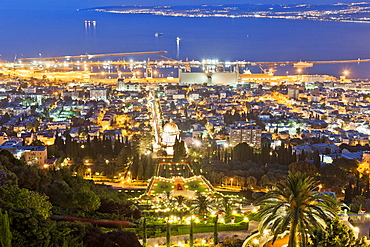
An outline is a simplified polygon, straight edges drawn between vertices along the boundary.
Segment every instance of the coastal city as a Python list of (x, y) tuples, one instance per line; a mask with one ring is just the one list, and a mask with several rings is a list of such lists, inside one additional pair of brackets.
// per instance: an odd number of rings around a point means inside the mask
[(337, 1), (251, 0), (248, 4), (243, 0), (156, 0), (69, 0), (57, 1), (1, 0), (0, 5), (0, 118), (0, 247), (334, 247), (370, 247), (370, 69), (370, 2)]
[(187, 6), (141, 6), (137, 5), (131, 6), (108, 6), (78, 10), (81, 11), (92, 11), (125, 14), (147, 14), (164, 16), (187, 17), (207, 17), (230, 18), (261, 18), (284, 19), (306, 20), (317, 21), (361, 22), (362, 23), (368, 23), (370, 19), (369, 13), (370, 5), (368, 2), (359, 2), (355, 3), (316, 4), (239, 4), (235, 5), (229, 4)]
[[(0, 123), (0, 184), (4, 208), (0, 215), (5, 237), (0, 241), (4, 246), (23, 246), (31, 240), (56, 242), (52, 246), (94, 246), (101, 243), (105, 246), (300, 246), (302, 240), (309, 246), (335, 246), (326, 243), (339, 235), (343, 238), (336, 246), (368, 246), (370, 214), (366, 213), (370, 208), (370, 145), (369, 113), (370, 109), (370, 82), (366, 79), (351, 79), (351, 70), (342, 70), (340, 76), (309, 74), (309, 70), (316, 62), (284, 62), (284, 66), (293, 66), (294, 71), (281, 76), (273, 74), (277, 63), (224, 62), (208, 60), (199, 62), (162, 59), (138, 61), (97, 61), (93, 54), (83, 58), (76, 56), (24, 59), (18, 63), (3, 63), (0, 72)], [(296, 229), (288, 222), (285, 228), (280, 224), (290, 214), (293, 193), (304, 193), (303, 201), (295, 201), (303, 212), (296, 220), (305, 227)], [(8, 216), (20, 221), (22, 213), (18, 208), (31, 208), (34, 212), (26, 219), (30, 225), (8, 223)], [(260, 66), (262, 73), (251, 73), (248, 66)], [(37, 228), (36, 232), (29, 231), (32, 225)], [(110, 229), (121, 229), (118, 233)]]

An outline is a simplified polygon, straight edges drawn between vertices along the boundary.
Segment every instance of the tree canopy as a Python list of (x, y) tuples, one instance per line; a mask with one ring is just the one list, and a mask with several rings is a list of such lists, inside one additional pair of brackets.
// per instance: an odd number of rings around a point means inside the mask
[(364, 239), (356, 239), (354, 235), (352, 230), (351, 230), (346, 226), (344, 224), (340, 223), (338, 219), (332, 219), (327, 225), (326, 229), (321, 229), (315, 230), (311, 238), (312, 243), (308, 247), (343, 247), (341, 246), (350, 247), (367, 247), (369, 246)]
[(50, 202), (48, 201), (48, 197), (39, 193), (35, 191), (31, 191), (24, 188), (19, 188), (16, 186), (4, 186), (0, 188), (0, 194), (1, 204), (7, 206), (18, 209), (31, 209), (37, 214), (41, 215), (45, 219), (49, 217), (51, 213), (52, 206)]
[(309, 236), (313, 234), (313, 229), (324, 229), (326, 225), (325, 221), (329, 218), (333, 218), (336, 213), (336, 203), (333, 198), (325, 194), (316, 191), (318, 184), (314, 181), (312, 177), (307, 177), (298, 172), (294, 174), (290, 172), (287, 177), (285, 183), (274, 183), (275, 189), (271, 190), (263, 197), (257, 200), (256, 204), (262, 207), (259, 213), (261, 220), (259, 226), (259, 232), (264, 232), (265, 229), (269, 228), (273, 235), (273, 243), (279, 234), (289, 231), (289, 246), (297, 246), (298, 238), (304, 245), (307, 244)]

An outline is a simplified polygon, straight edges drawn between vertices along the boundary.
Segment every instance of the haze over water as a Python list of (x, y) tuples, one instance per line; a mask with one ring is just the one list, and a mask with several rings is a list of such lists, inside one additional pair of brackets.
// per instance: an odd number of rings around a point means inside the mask
[[(222, 61), (246, 60), (251, 61), (341, 60), (363, 58), (370, 58), (370, 24), (359, 23), (326, 22), (310, 21), (242, 18), (196, 18), (170, 17), (133, 14), (117, 14), (79, 11), (75, 8), (45, 9), (35, 9), (31, 11), (24, 8), (11, 11), (7, 9), (0, 9), (0, 52), (2, 60), (14, 61), (14, 57), (26, 57), (71, 55), (124, 52), (166, 50), (169, 52), (166, 56), (177, 59), (176, 37), (182, 38), (180, 44), (179, 59), (184, 60), (187, 56), (190, 60), (215, 59)], [(351, 78), (370, 78), (370, 63), (355, 64), (318, 65), (308, 69), (308, 74), (331, 74), (338, 77), (344, 69), (351, 69)], [(294, 73), (294, 68), (288, 66), (279, 68), (278, 74)], [(98, 22), (95, 28), (92, 24), (86, 26), (84, 20), (94, 20)], [(146, 59), (146, 55), (138, 57), (126, 57), (126, 59)], [(258, 67), (251, 67), (251, 71), (256, 73), (260, 71)], [(163, 37), (154, 37), (156, 32), (163, 33)]]

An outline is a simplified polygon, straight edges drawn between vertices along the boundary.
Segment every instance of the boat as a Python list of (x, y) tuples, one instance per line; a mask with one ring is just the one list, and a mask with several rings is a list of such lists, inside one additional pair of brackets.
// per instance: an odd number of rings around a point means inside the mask
[(153, 36), (158, 37), (163, 36), (163, 33), (155, 33), (155, 35)]
[(85, 20), (85, 24), (96, 24), (96, 21), (93, 21)]

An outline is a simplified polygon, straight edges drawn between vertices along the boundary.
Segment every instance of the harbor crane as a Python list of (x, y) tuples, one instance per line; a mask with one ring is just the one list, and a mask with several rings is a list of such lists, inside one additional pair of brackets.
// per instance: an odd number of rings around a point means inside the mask
[[(278, 66), (292, 66), (300, 70), (312, 67), (317, 64), (359, 63), (366, 62), (370, 62), (370, 58), (362, 59), (361, 58), (349, 60), (297, 61), (273, 61), (269, 62), (265, 61), (230, 61), (226, 62), (215, 60), (207, 60), (199, 61), (186, 59), (185, 61), (173, 59), (163, 55), (169, 52), (163, 51), (132, 52), (122, 53), (90, 54), (66, 56), (52, 57), (20, 58), (17, 63), (13, 63), (13, 67), (23, 68), (22, 67), (54, 72), (52, 71), (67, 71), (84, 69), (87, 73), (89, 70), (92, 75), (98, 75), (98, 73), (93, 73), (98, 69), (110, 67), (109, 71), (101, 71), (101, 75), (110, 74), (108, 75), (118, 74), (121, 76), (132, 74), (133, 76), (140, 75), (140, 70), (144, 69), (144, 75), (149, 78), (153, 77), (157, 72), (153, 68), (175, 68), (184, 69), (185, 72), (191, 72), (191, 68), (203, 68), (206, 70), (222, 71), (228, 67), (238, 73), (239, 68), (245, 68), (249, 66), (258, 66), (264, 73), (273, 74)], [(122, 59), (109, 61), (99, 60), (99, 58), (108, 57), (137, 56), (135, 55), (158, 55), (158, 59), (136, 60), (136, 61)], [(117, 71), (110, 71), (113, 67)], [(125, 69), (131, 72), (124, 72)]]

